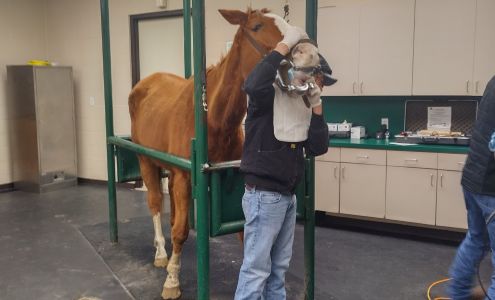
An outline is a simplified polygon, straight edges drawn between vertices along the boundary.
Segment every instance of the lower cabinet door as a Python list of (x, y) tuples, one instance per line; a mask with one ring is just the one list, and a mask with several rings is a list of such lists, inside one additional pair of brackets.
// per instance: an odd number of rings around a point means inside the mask
[(386, 167), (384, 166), (344, 163), (341, 164), (340, 207), (340, 212), (346, 214), (380, 218), (384, 218), (385, 214), (385, 189)]
[(429, 169), (412, 168), (404, 167), (387, 167), (386, 210), (386, 218), (388, 219), (425, 224), (435, 225), (437, 170)]
[(467, 213), (464, 200), (462, 188), (460, 183), (462, 174), (461, 172), (439, 170), (439, 184), (437, 192), (437, 198), (436, 225), (457, 228), (467, 229)]
[(340, 168), (340, 163), (331, 162), (315, 161), (315, 209), (320, 211), (338, 213), (339, 211), (339, 190)]

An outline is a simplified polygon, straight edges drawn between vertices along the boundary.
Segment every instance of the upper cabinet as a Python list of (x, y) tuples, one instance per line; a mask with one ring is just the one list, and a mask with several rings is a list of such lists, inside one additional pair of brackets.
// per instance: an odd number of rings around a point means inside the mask
[(332, 0), (330, 1), (320, 1), (318, 21), (318, 39), (320, 51), (328, 60), (334, 71), (334, 77), (338, 79), (337, 83), (331, 87), (324, 90), (324, 95), (411, 95), (413, 44), (414, 16), (414, 0)]
[(476, 95), (482, 95), (488, 82), (495, 74), (495, 35), (494, 31), (495, 27), (495, 19), (494, 15), (495, 9), (495, 0), (477, 0), (476, 36), (475, 41), (474, 71), (473, 73), (474, 89), (473, 93)]
[(493, 56), (495, 52), (495, 35), (492, 30), (495, 26), (495, 19), (493, 15), (495, 8), (495, 0), (416, 0), (416, 20), (414, 40), (414, 61), (413, 94), (418, 95), (482, 95), (485, 87), (490, 78), (495, 74), (495, 60)]
[(495, 73), (495, 35), (493, 31), (495, 24), (493, 13), (495, 9), (495, 0), (319, 0), (318, 39), (320, 51), (328, 60), (338, 81), (334, 86), (324, 89), (323, 95), (342, 95), (347, 96), (370, 95), (482, 95), (487, 83)]
[(476, 0), (416, 0), (416, 20), (414, 40), (414, 61), (413, 94), (420, 95), (466, 95), (471, 93), (472, 82), (475, 30)]
[(320, 1), (320, 5), (318, 12), (318, 40), (319, 50), (329, 63), (333, 71), (333, 77), (338, 79), (337, 83), (323, 90), (323, 95), (354, 95), (356, 91), (356, 87), (358, 80), (359, 35), (359, 19), (360, 5), (361, 1), (351, 0), (333, 0), (324, 2)]

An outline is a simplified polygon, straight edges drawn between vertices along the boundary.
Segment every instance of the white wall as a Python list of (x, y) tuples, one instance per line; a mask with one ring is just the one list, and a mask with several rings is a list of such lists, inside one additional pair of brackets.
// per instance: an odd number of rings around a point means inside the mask
[(6, 70), (6, 65), (20, 64), (24, 64), (30, 60), (44, 58), (46, 53), (45, 33), (44, 28), (45, 21), (44, 2), (37, 0), (0, 0), (0, 110), (0, 184), (4, 184), (12, 182), (12, 170), (9, 146), (8, 124), (10, 118), (7, 111)]
[[(73, 66), (74, 76), (76, 109), (78, 153), (78, 177), (106, 180), (106, 155), (103, 86), (99, 0), (0, 0), (0, 37), (10, 36), (11, 43), (0, 43), (0, 65), (6, 60), (24, 63), (28, 59), (41, 56), (64, 65)], [(116, 134), (130, 134), (130, 120), (128, 114), (127, 99), (131, 85), (129, 15), (157, 11), (154, 0), (109, 0), (113, 90), (114, 125)], [(250, 4), (254, 8), (268, 7), (272, 12), (283, 15), (284, 0), (240, 0), (236, 1), (206, 0), (206, 33), (207, 65), (216, 63), (225, 51), (225, 43), (233, 39), (236, 28), (223, 19), (217, 10), (223, 8), (245, 10)], [(2, 132), (5, 126), (0, 126), (0, 184), (11, 182), (9, 158), (2, 152), (8, 152), (8, 144)], [(304, 16), (305, 0), (291, 0), (291, 23), (300, 26), (304, 26)], [(8, 117), (3, 111), (5, 99), (3, 84), (6, 70), (2, 68), (2, 83), (0, 83), (0, 124), (7, 122)], [(182, 9), (182, 0), (169, 0), (167, 10)], [(94, 106), (90, 104), (90, 96), (96, 99)], [(8, 51), (4, 50), (5, 44), (10, 44)], [(18, 45), (22, 45), (23, 51), (18, 51)], [(6, 25), (19, 24), (19, 28)], [(13, 58), (4, 55), (10, 52)], [(9, 19), (3, 18), (4, 13)]]

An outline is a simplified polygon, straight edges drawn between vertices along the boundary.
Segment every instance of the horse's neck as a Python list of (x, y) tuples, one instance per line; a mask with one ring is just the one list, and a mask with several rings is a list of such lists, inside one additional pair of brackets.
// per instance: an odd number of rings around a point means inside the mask
[(210, 70), (208, 76), (208, 123), (210, 130), (221, 132), (225, 135), (229, 135), (236, 134), (246, 112), (246, 108), (247, 104), (246, 95), (242, 90), (243, 79), (240, 69), (241, 60), (240, 55), (240, 46), (234, 42), (234, 44), (229, 53), (223, 58), (221, 62)]

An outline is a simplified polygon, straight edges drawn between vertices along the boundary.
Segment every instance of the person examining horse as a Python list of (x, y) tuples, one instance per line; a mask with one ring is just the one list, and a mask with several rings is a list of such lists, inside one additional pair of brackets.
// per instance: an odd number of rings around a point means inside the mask
[[(249, 8), (246, 12), (235, 10), (219, 10), (220, 14), (231, 24), (238, 26), (231, 49), (217, 64), (208, 68), (206, 76), (206, 100), (208, 104), (207, 122), (208, 132), (208, 161), (214, 163), (241, 159), (244, 136), (242, 124), (247, 109), (246, 92), (242, 87), (248, 75), (265, 54), (273, 50), (282, 39), (289, 25), (280, 17), (269, 13), (267, 9), (255, 10)], [(155, 73), (145, 78), (135, 85), (129, 96), (129, 111), (131, 119), (131, 137), (133, 142), (152, 149), (185, 158), (191, 158), (191, 140), (194, 136), (193, 78), (188, 79), (169, 73)], [(167, 267), (167, 275), (161, 295), (165, 299), (176, 299), (181, 296), (180, 277), (182, 247), (189, 235), (188, 214), (191, 203), (191, 176), (190, 172), (139, 154), (141, 176), (148, 190), (147, 200), (153, 222), (155, 234), (154, 242), (156, 249), (154, 261), (155, 267)], [(170, 215), (172, 250), (171, 257), (167, 252), (161, 224), (163, 195), (160, 178), (160, 169), (167, 169), (169, 173), (169, 190), (171, 210)], [(302, 160), (302, 146), (295, 149), (296, 153), (298, 177)], [(320, 148), (314, 146), (306, 147), (309, 154), (323, 152), (323, 141)], [(313, 89), (311, 98), (314, 103), (319, 103), (319, 90)], [(278, 57), (267, 59), (275, 64), (289, 49), (279, 52)], [(323, 121), (322, 116), (314, 118), (316, 123), (321, 125)], [(305, 120), (311, 119), (311, 110), (305, 112)], [(321, 108), (315, 107), (315, 111), (321, 113)], [(306, 107), (302, 100), (298, 100)], [(283, 135), (288, 134), (280, 130)]]
[[(240, 272), (234, 300), (255, 299), (273, 300), (286, 299), (285, 276), (291, 259), (296, 217), (296, 202), (295, 189), (302, 179), (304, 171), (304, 155), (318, 156), (328, 152), (328, 127), (322, 115), (322, 103), (320, 96), (323, 86), (332, 84), (336, 81), (330, 77), (332, 71), (314, 45), (296, 46), (302, 42), (308, 43), (308, 35), (301, 29), (287, 24), (279, 16), (273, 16), (282, 34), (283, 38), (272, 51), (265, 56), (249, 74), (244, 84), (244, 90), (248, 96), (247, 116), (245, 122), (245, 138), (240, 168), (245, 180), (245, 193), (241, 201), (246, 221), (244, 227), (244, 257)], [(282, 77), (278, 68), (287, 64), (286, 60), (288, 55), (293, 59), (289, 62), (292, 68)]]

